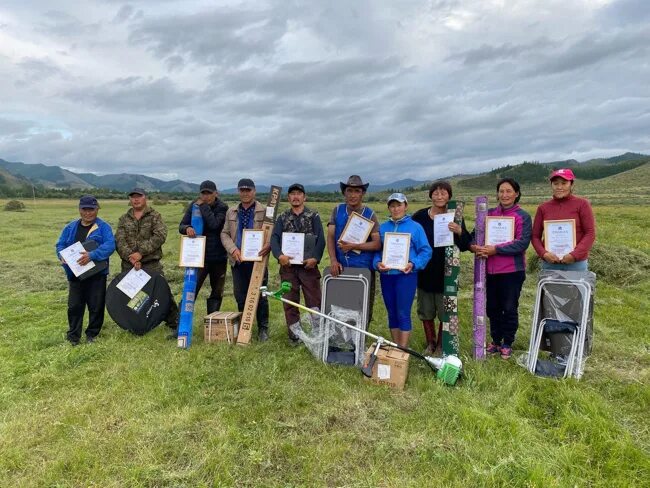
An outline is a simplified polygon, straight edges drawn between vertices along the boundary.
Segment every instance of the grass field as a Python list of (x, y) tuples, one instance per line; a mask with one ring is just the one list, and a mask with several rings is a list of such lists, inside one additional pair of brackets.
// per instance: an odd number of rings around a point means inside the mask
[[(595, 314), (595, 346), (582, 380), (553, 381), (536, 378), (512, 362), (493, 359), (478, 364), (471, 359), (471, 258), (464, 255), (460, 304), (462, 353), (466, 373), (456, 388), (442, 387), (426, 366), (413, 359), (405, 391), (399, 392), (365, 382), (358, 370), (320, 364), (303, 348), (291, 348), (287, 343), (283, 314), (278, 303), (271, 303), (271, 341), (245, 348), (203, 343), (201, 325), (206, 293), (198, 298), (193, 347), (185, 352), (164, 338), (168, 331), (163, 326), (140, 338), (120, 330), (108, 316), (98, 343), (71, 348), (65, 340), (67, 284), (54, 255), (54, 244), (64, 224), (78, 215), (74, 201), (28, 201), (26, 213), (0, 212), (0, 378), (0, 486), (391, 486), (647, 486), (650, 478), (650, 444), (648, 407), (650, 403), (650, 277), (644, 276), (625, 286), (606, 276), (599, 276)], [(595, 205), (599, 243), (640, 250), (645, 257), (650, 255), (648, 212), (642, 205)], [(177, 267), (178, 237), (176, 229), (183, 208), (181, 204), (158, 206), (171, 230), (165, 249), (166, 272), (177, 298), (180, 294), (182, 275)], [(515, 345), (515, 355), (527, 350), (536, 276), (529, 275), (522, 295), (520, 331)], [(99, 215), (114, 226), (127, 203), (114, 201), (104, 203)], [(378, 296), (371, 331), (387, 334), (384, 305)], [(411, 345), (420, 350), (425, 345), (421, 326), (416, 323)], [(223, 310), (235, 310), (229, 273)], [(271, 263), (271, 285), (278, 285), (277, 264)], [(333, 204), (315, 203), (322, 215), (328, 215)], [(386, 217), (385, 206), (376, 204), (381, 220)], [(110, 265), (114, 275), (119, 264), (115, 254)], [(537, 202), (524, 200), (531, 214)]]

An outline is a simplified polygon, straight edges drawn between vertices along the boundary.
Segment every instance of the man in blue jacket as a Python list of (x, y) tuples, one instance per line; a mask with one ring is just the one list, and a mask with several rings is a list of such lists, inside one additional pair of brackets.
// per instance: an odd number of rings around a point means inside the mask
[(56, 244), (56, 253), (66, 273), (69, 284), (68, 305), (68, 316), (69, 328), (67, 334), (67, 340), (74, 346), (78, 345), (80, 340), (85, 309), (87, 306), (89, 313), (89, 320), (86, 332), (87, 343), (94, 342), (103, 325), (108, 266), (99, 272), (82, 280), (76, 277), (61, 255), (61, 251), (65, 249), (76, 242), (84, 243), (89, 240), (95, 241), (96, 246), (94, 250), (83, 252), (77, 261), (79, 265), (84, 265), (92, 261), (96, 264), (102, 261), (108, 262), (109, 256), (115, 251), (115, 243), (112, 230), (109, 224), (97, 217), (99, 206), (97, 199), (90, 195), (85, 195), (80, 198), (79, 205), (80, 219), (71, 222), (65, 226)]

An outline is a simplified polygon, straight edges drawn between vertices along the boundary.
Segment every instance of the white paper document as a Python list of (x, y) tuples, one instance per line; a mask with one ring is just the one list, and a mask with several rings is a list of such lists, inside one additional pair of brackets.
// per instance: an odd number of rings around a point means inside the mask
[(281, 248), (282, 254), (291, 258), (290, 263), (293, 264), (303, 264), (304, 259), (305, 233), (298, 233), (282, 232), (282, 241)]
[(242, 234), (241, 257), (241, 261), (262, 261), (262, 256), (258, 255), (264, 244), (264, 230), (243, 229)]
[(63, 250), (59, 253), (76, 277), (95, 267), (95, 264), (92, 260), (85, 265), (79, 265), (77, 262), (81, 255), (85, 250), (80, 242), (78, 241)]
[(576, 245), (575, 219), (567, 220), (554, 220), (544, 221), (544, 242), (546, 250), (554, 254), (560, 259), (567, 254), (574, 250)]
[(408, 265), (411, 235), (407, 233), (400, 233), (386, 232), (384, 235), (382, 262), (387, 268), (403, 270)]
[(486, 232), (485, 245), (496, 245), (514, 241), (514, 217), (498, 217), (488, 216), (486, 219)]
[(195, 237), (181, 236), (181, 248), (179, 258), (179, 266), (185, 267), (200, 268), (204, 268), (204, 261), (206, 242), (205, 236), (197, 236)]
[(133, 299), (138, 292), (142, 290), (142, 289), (151, 278), (151, 276), (142, 269), (136, 271), (133, 267), (116, 286), (119, 289), (131, 299)]
[(446, 247), (454, 244), (453, 232), (448, 227), (449, 223), (453, 222), (455, 213), (453, 212), (446, 213), (440, 214), (434, 216), (434, 247)]

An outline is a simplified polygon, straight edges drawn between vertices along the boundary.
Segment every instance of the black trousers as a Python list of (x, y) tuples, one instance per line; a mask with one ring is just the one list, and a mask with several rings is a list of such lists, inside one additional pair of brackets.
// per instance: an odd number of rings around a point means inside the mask
[(226, 275), (227, 261), (218, 262), (212, 261), (206, 261), (205, 265), (200, 271), (198, 275), (195, 296), (198, 296), (200, 290), (206, 278), (209, 276), (210, 280), (211, 292), (207, 300), (207, 313), (209, 314), (216, 311), (219, 311), (222, 303)]
[(82, 331), (83, 319), (86, 307), (88, 308), (89, 316), (89, 320), (86, 332), (86, 337), (94, 337), (99, 334), (103, 324), (104, 318), (106, 287), (107, 275), (95, 275), (83, 281), (75, 280), (69, 282), (68, 309), (68, 316), (69, 328), (67, 334), (67, 339), (72, 342), (79, 342)]
[[(254, 262), (247, 261), (235, 265), (231, 267), (233, 279), (234, 296), (237, 303), (239, 312), (243, 312), (245, 305), (246, 298), (253, 270)], [(268, 327), (269, 311), (269, 307), (268, 298), (260, 295), (256, 316), (258, 327)], [(268, 284), (268, 267), (265, 271), (262, 285), (265, 286)]]
[(502, 344), (510, 347), (515, 339), (515, 335), (518, 329), (518, 304), (521, 291), (525, 278), (525, 271), (499, 274), (487, 274), (486, 281), (486, 293), (487, 297), (486, 312), (490, 321), (490, 329), (492, 340), (495, 344)]

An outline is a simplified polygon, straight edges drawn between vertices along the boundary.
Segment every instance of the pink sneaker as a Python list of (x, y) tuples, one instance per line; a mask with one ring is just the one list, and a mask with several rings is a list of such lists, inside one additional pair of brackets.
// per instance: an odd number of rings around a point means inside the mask
[(502, 346), (500, 350), (501, 358), (505, 360), (511, 359), (510, 358), (512, 354), (512, 348), (506, 345)]

